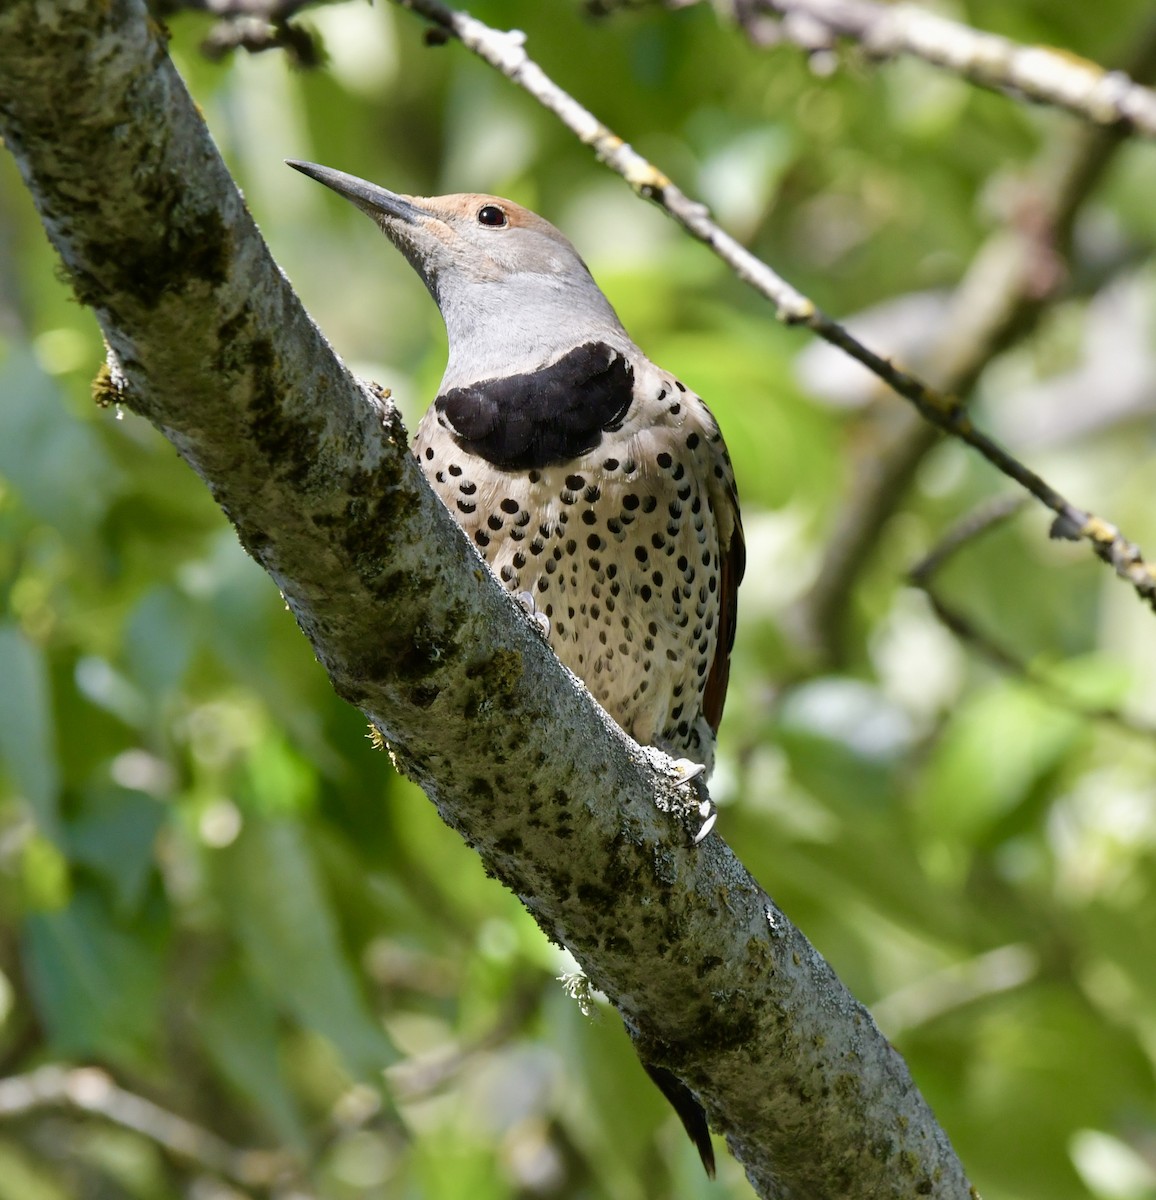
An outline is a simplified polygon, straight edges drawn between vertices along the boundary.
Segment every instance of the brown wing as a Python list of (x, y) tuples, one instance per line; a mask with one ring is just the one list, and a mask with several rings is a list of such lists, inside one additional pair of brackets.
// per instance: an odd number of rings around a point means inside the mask
[(735, 488), (729, 477), (730, 465), (727, 461), (728, 484), (724, 493), (714, 501), (720, 536), (720, 603), (716, 652), (707, 678), (703, 699), (703, 714), (713, 730), (717, 733), (721, 720), (729, 681), (731, 651), (734, 643), (737, 615), (737, 591), (744, 574), (746, 561), (745, 544)]

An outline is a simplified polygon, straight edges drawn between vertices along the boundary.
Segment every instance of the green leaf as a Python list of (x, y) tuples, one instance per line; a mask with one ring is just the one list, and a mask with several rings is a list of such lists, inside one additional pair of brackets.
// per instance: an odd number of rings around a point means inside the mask
[(288, 1089), (281, 1067), (277, 1009), (247, 979), (235, 965), (230, 965), (219, 974), (197, 1007), (197, 1021), (203, 1037), (203, 1047), (226, 1078), (268, 1122), (279, 1141), (304, 1148), (305, 1134), (293, 1095)]
[(45, 837), (58, 843), (61, 834), (58, 807), (60, 784), (55, 745), (55, 734), (47, 664), (43, 650), (28, 639), (14, 623), (0, 625), (0, 736), (0, 756), (12, 781), (27, 801), (39, 828)]
[(65, 908), (71, 895), (68, 859), (51, 841), (39, 834), (34, 833), (23, 842), (20, 856), (21, 876), (27, 908), (39, 910), (57, 910)]
[(157, 834), (165, 819), (165, 810), (161, 805), (143, 793), (110, 785), (91, 791), (85, 796), (83, 812), (67, 827), (68, 850), (73, 860), (93, 868), (110, 887), (119, 911), (129, 913), (137, 909), (142, 901), (154, 861), (154, 845)]
[(360, 1078), (376, 1078), (396, 1057), (361, 993), (355, 971), (345, 955), (328, 895), (324, 891), (309, 847), (298, 826), (289, 822), (250, 820), (234, 844), (220, 854), (220, 886), (248, 963), (270, 997), (304, 1026), (325, 1036), (338, 1048), (350, 1070)]
[(163, 585), (152, 589), (142, 597), (128, 620), (125, 630), (125, 651), (132, 678), (138, 686), (152, 695), (162, 695), (173, 690), (181, 682), (191, 656), (196, 636), (195, 611), (189, 600), (171, 586)]
[(60, 1054), (124, 1060), (140, 1069), (150, 1064), (154, 1054), (163, 965), (162, 942), (155, 928), (120, 927), (97, 889), (78, 888), (69, 907), (63, 911), (34, 913), (24, 922), (23, 939), (29, 987), (53, 1048)]
[(32, 1157), (28, 1148), (7, 1140), (0, 1140), (0, 1200), (71, 1200), (75, 1193), (54, 1178), (45, 1164)]
[(119, 490), (121, 477), (93, 428), (76, 419), (66, 408), (57, 383), (40, 368), (31, 352), (14, 350), (0, 366), (0, 472), (11, 484), (31, 512), (55, 527), (70, 539), (89, 535)]
[(1025, 687), (1004, 684), (976, 697), (954, 717), (930, 762), (921, 791), (920, 812), (930, 827), (946, 840), (963, 839), (969, 843), (1027, 799), (1034, 784), (1072, 750), (1073, 739), (1083, 723), (1075, 714), (1063, 711)]

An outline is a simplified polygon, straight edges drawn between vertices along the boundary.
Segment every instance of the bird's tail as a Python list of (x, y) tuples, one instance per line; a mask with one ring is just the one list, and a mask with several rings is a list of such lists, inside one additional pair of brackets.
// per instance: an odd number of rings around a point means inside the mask
[(691, 1091), (679, 1078), (666, 1068), (643, 1062), (643, 1065), (650, 1077), (671, 1104), (681, 1120), (687, 1133), (699, 1152), (705, 1171), (712, 1180), (716, 1172), (715, 1159), (705, 1112)]

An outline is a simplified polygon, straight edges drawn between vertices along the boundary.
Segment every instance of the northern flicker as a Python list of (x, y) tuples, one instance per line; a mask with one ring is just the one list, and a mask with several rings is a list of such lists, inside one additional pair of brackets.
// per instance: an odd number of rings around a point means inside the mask
[[(422, 199), (398, 194), (339, 171), (301, 161), (287, 164), (335, 190), (371, 217), (416, 270), (440, 309), (448, 333), (448, 363), (436, 398), (417, 428), (413, 450), (432, 486), (509, 591), (532, 599), (552, 648), (626, 732), (640, 743), (710, 767), (726, 693), (744, 549), (733, 471), (718, 425), (703, 401), (636, 347), (571, 243), (543, 218), (506, 199), (475, 193)], [(688, 1088), (664, 1067), (646, 1068), (674, 1105), (712, 1176), (714, 1161), (704, 1114)]]

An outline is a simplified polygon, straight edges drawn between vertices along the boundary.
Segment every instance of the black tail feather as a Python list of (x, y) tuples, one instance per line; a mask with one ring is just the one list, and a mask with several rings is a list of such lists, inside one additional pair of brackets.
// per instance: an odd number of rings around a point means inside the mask
[(715, 1159), (705, 1112), (688, 1087), (668, 1069), (643, 1062), (643, 1066), (653, 1081), (671, 1104), (681, 1120), (687, 1133), (699, 1152), (705, 1171), (712, 1180), (716, 1173)]

